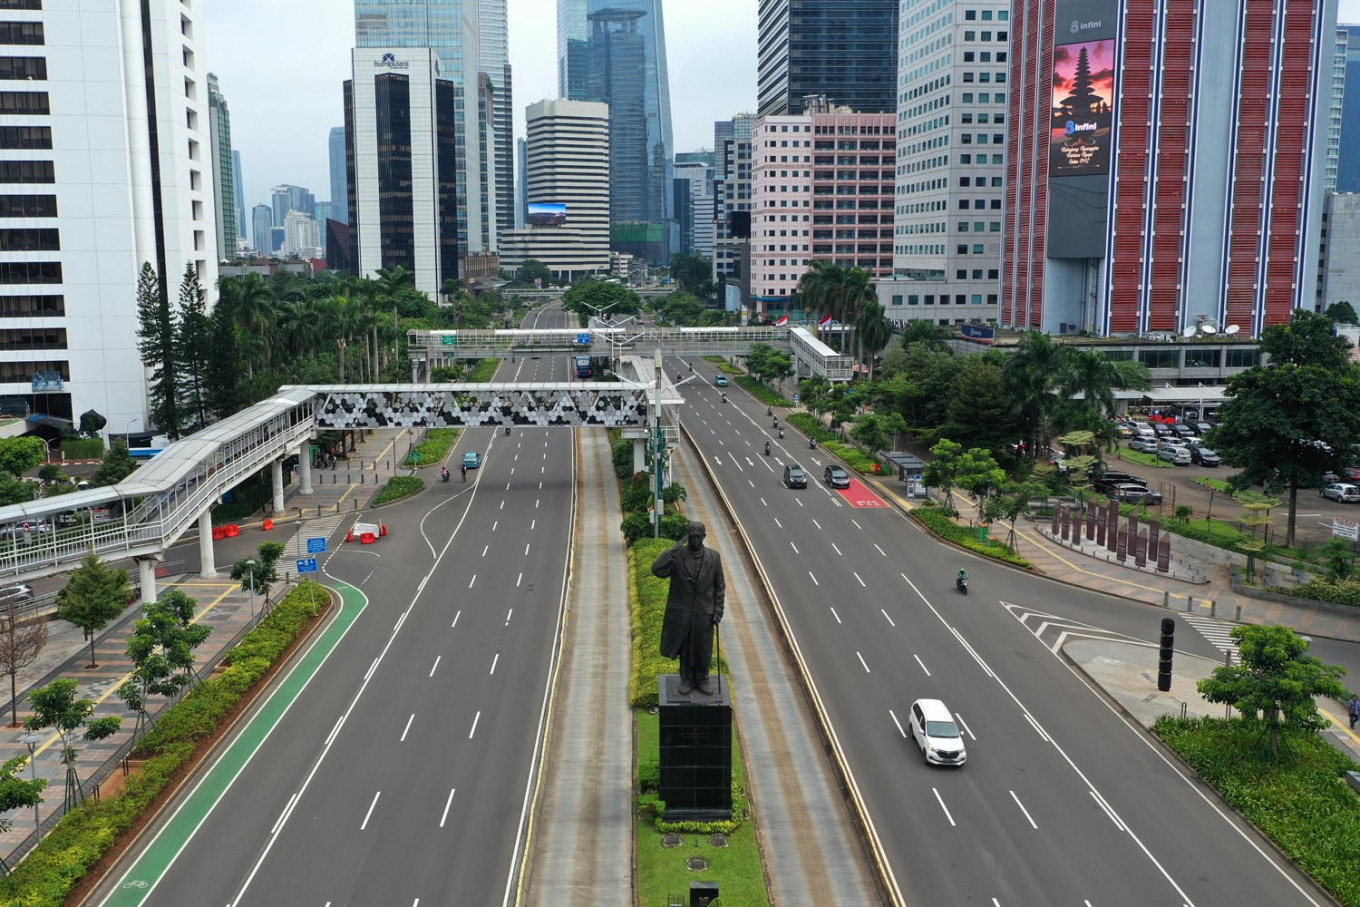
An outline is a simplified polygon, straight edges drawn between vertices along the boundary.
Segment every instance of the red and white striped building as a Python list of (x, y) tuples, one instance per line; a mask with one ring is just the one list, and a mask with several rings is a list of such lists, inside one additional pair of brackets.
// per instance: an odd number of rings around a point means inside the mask
[(1008, 155), (1000, 323), (1061, 334), (1086, 330), (1098, 335), (1177, 333), (1202, 325), (1254, 335), (1315, 300), (1332, 47), (1337, 13), (1336, 0), (1013, 0), (1011, 36)]

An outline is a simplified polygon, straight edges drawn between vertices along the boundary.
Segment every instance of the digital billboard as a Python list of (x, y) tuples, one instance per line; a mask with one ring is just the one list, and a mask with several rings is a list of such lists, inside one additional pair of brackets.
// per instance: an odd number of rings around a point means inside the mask
[(1049, 173), (1051, 177), (1109, 174), (1113, 115), (1115, 39), (1101, 39), (1058, 45), (1054, 50), (1051, 79), (1052, 91), (1049, 130)]
[(526, 219), (526, 223), (532, 226), (553, 227), (565, 226), (567, 220), (567, 206), (562, 203), (540, 202), (529, 202)]

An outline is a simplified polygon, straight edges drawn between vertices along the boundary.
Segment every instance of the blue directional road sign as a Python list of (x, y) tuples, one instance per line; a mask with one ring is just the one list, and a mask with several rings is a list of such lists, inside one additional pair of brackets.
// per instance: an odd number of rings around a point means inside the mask
[(299, 558), (296, 562), (298, 574), (314, 572), (318, 572), (318, 560), (315, 558)]
[(589, 345), (591, 342), (591, 334), (588, 332), (579, 332), (576, 336), (576, 344), (581, 345)]
[(313, 554), (326, 553), (327, 549), (327, 540), (323, 537), (318, 538), (307, 538), (307, 554)]

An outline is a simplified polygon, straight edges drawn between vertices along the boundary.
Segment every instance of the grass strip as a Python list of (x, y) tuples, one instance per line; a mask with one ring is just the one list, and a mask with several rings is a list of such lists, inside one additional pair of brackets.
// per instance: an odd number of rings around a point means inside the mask
[(759, 401), (774, 406), (789, 407), (793, 405), (791, 401), (775, 390), (763, 384), (750, 375), (738, 374), (733, 380)]
[(1157, 468), (1174, 468), (1172, 464), (1160, 459), (1156, 455), (1124, 448), (1119, 451), (1119, 456), (1122, 460), (1145, 466)]
[(1334, 898), (1348, 907), (1360, 907), (1360, 876), (1354, 869), (1360, 862), (1360, 798), (1343, 782), (1344, 771), (1360, 770), (1360, 766), (1315, 734), (1289, 734), (1278, 758), (1271, 757), (1260, 723), (1241, 719), (1175, 719), (1162, 716), (1151, 729), (1233, 807), (1275, 843), (1286, 856), (1319, 882)]
[(828, 451), (842, 460), (854, 471), (861, 474), (876, 474), (873, 469), (877, 464), (875, 459), (858, 448), (842, 442), (833, 440), (822, 441), (822, 446)]
[(788, 415), (787, 422), (805, 434), (821, 442), (834, 441), (838, 440), (838, 435), (833, 431), (825, 427), (816, 416), (806, 412), (798, 412)]
[(117, 795), (99, 800), (92, 800), (66, 814), (53, 829), (10, 874), (3, 904), (30, 907), (60, 907), (82, 880), (155, 803), (158, 798), (191, 762), (198, 748), (230, 718), (249, 690), (264, 678), (330, 598), (325, 589), (309, 581), (298, 584), (224, 659), (225, 669), (206, 680), (184, 698), (157, 717), (154, 729), (144, 736), (133, 755), (147, 758), (140, 772), (130, 776)]
[(424, 438), (405, 459), (403, 465), (408, 468), (415, 468), (421, 466), (433, 466), (443, 462), (449, 450), (456, 442), (459, 435), (459, 428), (437, 428), (427, 430)]
[(386, 504), (409, 496), (419, 492), (424, 488), (425, 483), (423, 479), (417, 476), (394, 476), (380, 489), (373, 501), (374, 505)]
[(501, 359), (481, 359), (465, 380), (466, 383), (486, 383), (491, 381), (500, 365)]
[(974, 530), (957, 524), (940, 507), (916, 506), (910, 512), (911, 517), (941, 538), (982, 555), (1021, 567), (1032, 568), (1031, 563), (1020, 557), (1007, 545), (994, 541), (990, 544), (978, 540)]
[(1231, 488), (1229, 484), (1226, 480), (1202, 476), (1191, 479), (1192, 483), (1201, 485), (1212, 489), (1218, 493), (1231, 493)]

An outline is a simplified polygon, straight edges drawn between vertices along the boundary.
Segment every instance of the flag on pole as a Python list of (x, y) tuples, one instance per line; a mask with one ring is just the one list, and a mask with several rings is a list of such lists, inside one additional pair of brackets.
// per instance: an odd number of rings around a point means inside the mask
[(785, 326), (789, 323), (789, 318), (787, 313), (779, 318), (776, 322), (776, 326)]
[(818, 327), (824, 327), (831, 323), (833, 320), (832, 316), (829, 314), (820, 319), (818, 322)]

